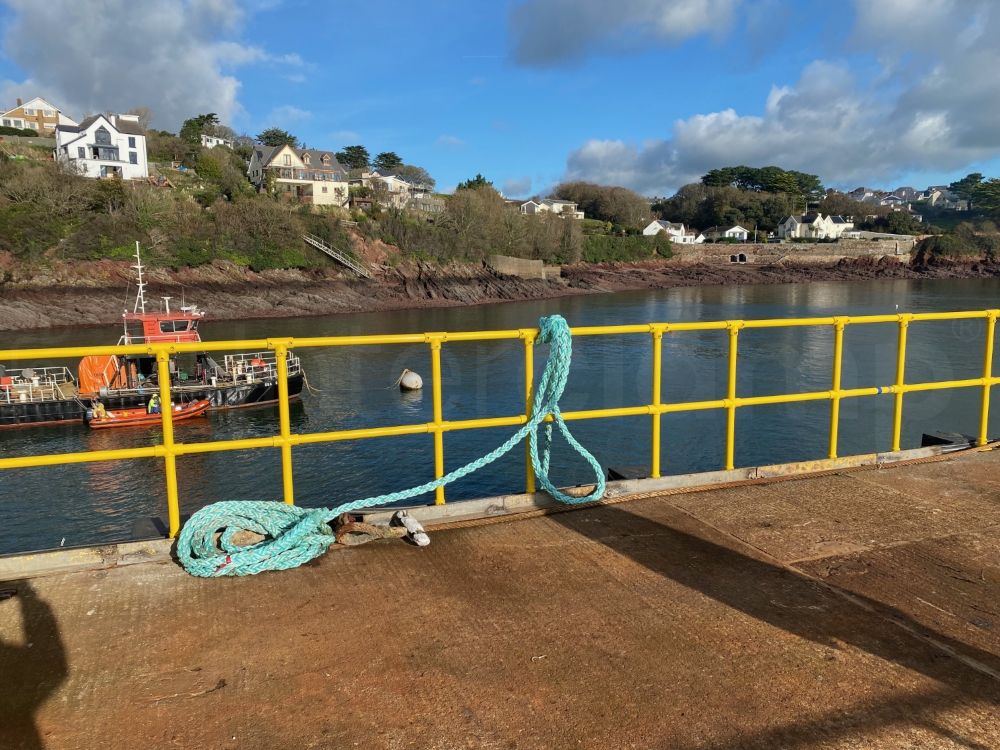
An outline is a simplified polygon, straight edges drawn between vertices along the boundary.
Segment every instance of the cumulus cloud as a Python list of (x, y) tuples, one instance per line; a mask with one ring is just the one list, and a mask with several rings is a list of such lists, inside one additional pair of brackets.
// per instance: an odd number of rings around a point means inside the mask
[(827, 183), (839, 184), (876, 179), (887, 180), (909, 171), (959, 169), (1000, 155), (1000, 47), (983, 41), (1000, 35), (1000, 12), (991, 12), (986, 4), (953, 0), (853, 0), (857, 15), (854, 43), (878, 55), (882, 62), (881, 73), (860, 81), (847, 63), (815, 62), (806, 67), (796, 85), (772, 88), (761, 116), (741, 115), (731, 109), (677, 120), (665, 137), (637, 145), (611, 140), (591, 140), (568, 155), (566, 177), (625, 185), (642, 192), (661, 194), (698, 178), (709, 169), (733, 164), (774, 165), (820, 174)]
[(520, 197), (529, 195), (531, 191), (532, 183), (531, 177), (527, 175), (519, 179), (511, 178), (504, 181), (502, 188), (502, 192), (507, 196)]
[(511, 38), (511, 55), (516, 64), (531, 66), (548, 66), (577, 62), (598, 48), (614, 52), (635, 52), (649, 45), (680, 42), (690, 37), (707, 33), (720, 38), (730, 29), (736, 18), (736, 11), (746, 0), (527, 0), (511, 7), (508, 24)]
[(235, 0), (160, 0), (151, 3), (128, 0), (2, 0), (14, 14), (4, 33), (3, 52), (30, 76), (25, 82), (3, 81), (0, 88), (5, 93), (15, 91), (24, 98), (41, 94), (74, 116), (84, 111), (123, 110), (142, 104), (154, 109), (157, 127), (176, 129), (184, 119), (200, 112), (216, 112), (225, 123), (242, 111), (237, 98), (240, 84), (231, 71), (238, 66), (268, 62), (284, 65), (303, 65), (299, 55), (273, 56), (263, 50), (234, 41), (243, 22), (243, 12)]

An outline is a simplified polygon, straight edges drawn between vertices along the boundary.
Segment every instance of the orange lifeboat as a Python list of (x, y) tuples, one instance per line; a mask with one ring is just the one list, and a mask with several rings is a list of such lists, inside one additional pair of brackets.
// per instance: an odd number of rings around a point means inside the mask
[[(158, 413), (149, 414), (144, 408), (129, 409), (111, 410), (96, 409), (88, 411), (87, 422), (90, 427), (97, 429), (134, 426), (155, 426), (162, 423), (162, 415)], [(208, 400), (202, 399), (173, 407), (172, 418), (174, 422), (205, 415), (210, 405)]]

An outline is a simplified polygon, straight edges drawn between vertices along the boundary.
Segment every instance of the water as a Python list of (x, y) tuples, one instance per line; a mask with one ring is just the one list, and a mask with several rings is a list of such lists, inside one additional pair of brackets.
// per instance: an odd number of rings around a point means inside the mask
[[(936, 280), (690, 288), (588, 296), (467, 308), (403, 311), (264, 321), (206, 322), (200, 327), (205, 340), (499, 329), (534, 327), (541, 316), (560, 313), (573, 325), (615, 325), (653, 322), (881, 314), (981, 309), (997, 307), (1000, 281)], [(0, 471), (0, 553), (71, 545), (127, 540), (136, 518), (166, 515), (162, 461), (144, 460)], [(407, 345), (297, 350), (315, 394), (291, 405), (292, 431), (315, 432), (432, 421), (429, 346)], [(296, 502), (305, 506), (326, 506), (411, 486), (433, 479), (433, 437), (420, 435), (298, 447), (294, 450)], [(445, 420), (506, 416), (523, 412), (523, 349), (520, 341), (445, 344), (442, 354)], [(740, 334), (738, 395), (753, 396), (830, 389), (833, 329), (746, 330)], [(650, 403), (652, 340), (643, 335), (578, 338), (563, 410), (594, 409)], [(749, 466), (826, 457), (829, 401), (739, 409), (737, 413), (736, 465)], [(279, 452), (266, 449), (179, 457), (178, 475), (183, 514), (217, 500), (276, 500), (281, 498)], [(726, 396), (727, 334), (720, 331), (666, 334), (663, 345), (663, 402), (712, 400)], [(909, 330), (907, 382), (981, 377), (984, 321), (914, 323)], [(720, 410), (663, 416), (662, 473), (666, 474), (723, 469), (725, 416)], [(92, 431), (76, 425), (0, 430), (0, 456), (137, 447), (160, 441), (159, 429)], [(907, 395), (901, 447), (919, 447), (922, 431), (943, 430), (978, 433), (979, 389)], [(896, 325), (847, 326), (842, 387), (890, 385), (895, 379)], [(650, 464), (650, 417), (570, 422), (571, 430), (604, 466)], [(846, 399), (841, 406), (840, 455), (866, 453), (891, 448), (892, 396)], [(177, 441), (189, 442), (267, 436), (278, 432), (276, 406), (228, 411), (175, 426)], [(524, 453), (520, 446), (499, 462), (446, 488), (449, 501), (524, 491)], [(107, 344), (118, 340), (117, 330), (105, 327), (0, 335), (0, 348)], [(480, 457), (504, 441), (513, 428), (454, 432), (445, 436), (446, 472)], [(585, 464), (560, 443), (554, 455), (553, 478), (562, 485), (591, 481)], [(390, 387), (404, 367), (424, 376), (426, 391), (406, 395)], [(539, 346), (535, 368), (539, 375), (547, 352)], [(996, 403), (990, 434), (1000, 434)], [(17, 362), (7, 367), (24, 367), (43, 363)]]

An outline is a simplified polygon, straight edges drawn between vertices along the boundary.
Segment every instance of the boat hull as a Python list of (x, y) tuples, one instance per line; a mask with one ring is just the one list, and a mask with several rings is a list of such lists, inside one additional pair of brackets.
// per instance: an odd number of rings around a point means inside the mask
[[(119, 428), (142, 426), (158, 426), (162, 424), (162, 415), (158, 413), (147, 413), (144, 409), (120, 410), (121, 411), (108, 410), (103, 418), (88, 416), (87, 423), (92, 429)], [(183, 406), (176, 406), (172, 413), (174, 421), (181, 421), (205, 415), (209, 408), (209, 403), (206, 399), (200, 401), (190, 402)]]
[[(117, 394), (93, 399), (86, 398), (79, 400), (71, 399), (32, 403), (0, 404), (0, 428), (9, 427), (48, 425), (63, 423), (83, 423), (90, 404), (100, 402), (109, 410), (143, 408), (155, 390), (151, 388), (142, 393)], [(264, 382), (213, 387), (194, 388), (173, 394), (174, 402), (182, 404), (206, 399), (210, 404), (209, 410), (246, 407), (276, 402), (278, 398), (277, 382)], [(304, 377), (300, 374), (288, 377), (289, 399), (298, 398), (302, 392)]]

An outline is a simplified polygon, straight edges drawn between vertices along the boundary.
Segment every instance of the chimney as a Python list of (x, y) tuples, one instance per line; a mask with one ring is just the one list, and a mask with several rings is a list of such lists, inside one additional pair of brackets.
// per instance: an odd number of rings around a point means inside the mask
[(19, 97), (16, 99), (17, 107), (21, 107), (22, 105), (22, 99)]

